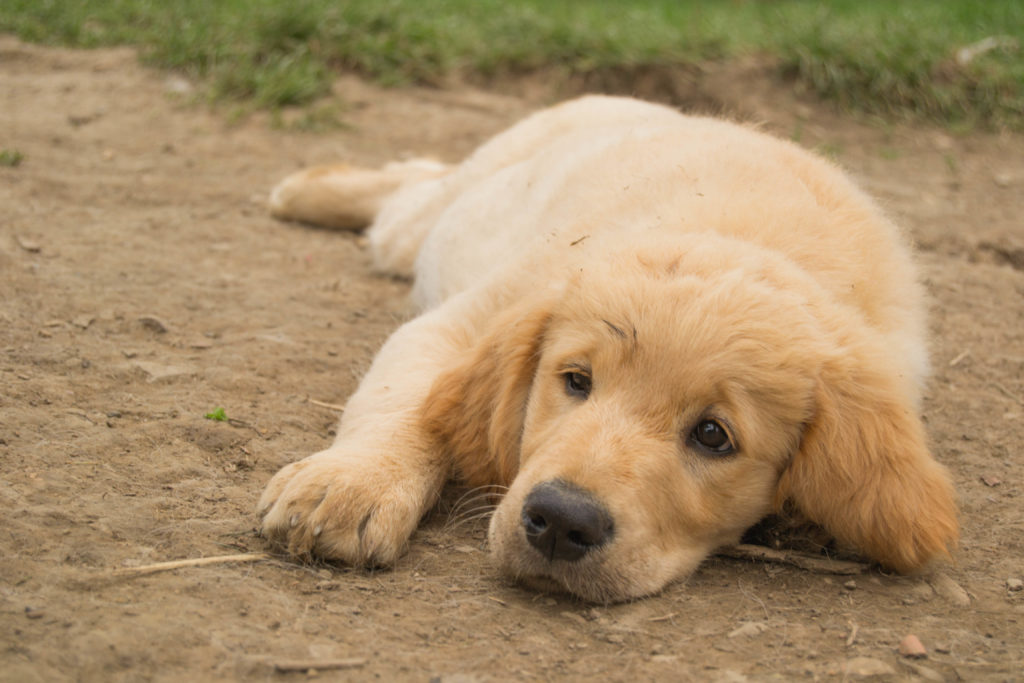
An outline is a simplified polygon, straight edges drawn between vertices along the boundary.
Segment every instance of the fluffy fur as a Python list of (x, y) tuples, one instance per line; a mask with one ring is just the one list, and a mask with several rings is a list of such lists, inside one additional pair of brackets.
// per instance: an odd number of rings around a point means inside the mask
[(599, 602), (649, 595), (690, 573), (714, 548), (736, 542), (747, 528), (787, 504), (839, 539), (897, 571), (911, 571), (950, 551), (957, 539), (956, 509), (948, 473), (930, 457), (918, 412), (919, 392), (927, 372), (922, 295), (904, 237), (837, 168), (793, 145), (731, 122), (686, 116), (664, 107), (623, 98), (585, 97), (539, 112), (489, 141), (459, 166), (414, 160), (373, 171), (340, 166), (311, 169), (286, 178), (271, 194), (272, 212), (283, 218), (351, 228), (366, 223), (374, 261), (380, 270), (415, 277), (413, 296), (422, 313), (391, 336), (347, 406), (336, 440), (328, 449), (284, 468), (270, 481), (259, 505), (265, 535), (297, 556), (315, 555), (361, 565), (393, 564), (448, 477), (472, 486), (508, 487), (490, 522), (492, 557), (509, 576)]

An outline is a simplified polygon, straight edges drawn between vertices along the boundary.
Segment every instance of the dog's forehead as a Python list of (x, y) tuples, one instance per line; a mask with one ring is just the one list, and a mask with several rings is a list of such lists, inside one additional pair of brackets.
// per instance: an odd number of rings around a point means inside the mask
[(631, 381), (666, 387), (695, 399), (713, 400), (728, 394), (767, 395), (789, 390), (802, 404), (820, 349), (819, 329), (803, 300), (741, 270), (706, 275), (676, 273), (668, 276), (621, 278), (580, 278), (553, 313), (544, 347), (550, 362), (582, 361)]
[(695, 350), (707, 346), (718, 348), (739, 336), (757, 335), (756, 329), (772, 318), (778, 320), (782, 306), (776, 293), (761, 281), (747, 280), (741, 272), (723, 272), (710, 276), (688, 273), (656, 274), (610, 271), (579, 277), (553, 312), (552, 327), (563, 335), (581, 337), (602, 345), (607, 342), (623, 351), (633, 353), (637, 351), (677, 353), (689, 349)]

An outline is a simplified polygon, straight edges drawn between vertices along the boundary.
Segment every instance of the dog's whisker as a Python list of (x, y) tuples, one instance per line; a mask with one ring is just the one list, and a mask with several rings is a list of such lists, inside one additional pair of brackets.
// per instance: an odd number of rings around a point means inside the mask
[(498, 505), (490, 504), (482, 504), (464, 510), (457, 514), (450, 515), (448, 519), (450, 521), (459, 521), (470, 517), (474, 517), (483, 514), (491, 515), (496, 509)]
[[(504, 492), (496, 490), (497, 487), (487, 486), (471, 489), (465, 493), (453, 504), (449, 513), (450, 516), (457, 516), (461, 514), (464, 509), (477, 503), (482, 500), (493, 500), (498, 499), (504, 495)], [(506, 490), (508, 487), (500, 487)]]
[(490, 519), (493, 513), (493, 510), (489, 510), (472, 516), (451, 520), (447, 522), (444, 528), (447, 531), (458, 529), (478, 521)]
[(454, 506), (459, 506), (465, 499), (482, 494), (487, 495), (502, 495), (508, 491), (508, 487), (502, 485), (493, 484), (474, 487), (465, 490), (459, 498), (455, 501)]
[(474, 514), (479, 511), (485, 509), (494, 510), (498, 505), (491, 499), (482, 498), (470, 502), (460, 508), (451, 510), (446, 517), (449, 519), (459, 519), (466, 516)]
[(459, 524), (469, 521), (489, 517), (493, 514), (498, 505), (480, 505), (464, 510), (458, 515), (451, 515), (446, 522), (446, 527)]

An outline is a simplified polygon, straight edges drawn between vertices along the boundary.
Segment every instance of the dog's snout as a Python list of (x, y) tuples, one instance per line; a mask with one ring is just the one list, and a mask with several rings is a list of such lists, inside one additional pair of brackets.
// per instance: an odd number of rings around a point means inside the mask
[(587, 553), (605, 544), (612, 536), (614, 529), (613, 521), (609, 513), (589, 492), (561, 481), (556, 480), (536, 485), (525, 499), (522, 510), (522, 524), (530, 544), (536, 548), (549, 560), (577, 561)]

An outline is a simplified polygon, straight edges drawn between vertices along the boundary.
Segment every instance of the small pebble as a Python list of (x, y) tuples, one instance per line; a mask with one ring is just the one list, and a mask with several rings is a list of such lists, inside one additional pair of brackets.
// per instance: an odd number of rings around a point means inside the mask
[(19, 246), (26, 251), (33, 253), (37, 253), (41, 251), (42, 247), (39, 243), (29, 238), (22, 236), (17, 236), (16, 240)]
[(970, 597), (964, 588), (946, 574), (939, 573), (932, 577), (929, 582), (932, 587), (937, 594), (951, 603), (961, 607), (967, 607), (971, 605)]
[(760, 634), (767, 630), (767, 625), (762, 622), (746, 622), (728, 634), (727, 638), (746, 637), (752, 637)]
[(917, 659), (923, 658), (927, 656), (927, 650), (916, 635), (909, 634), (900, 641), (898, 648), (899, 654), (905, 657)]
[(1010, 578), (1006, 580), (1006, 586), (1008, 590), (1014, 592), (1021, 591), (1024, 587), (1024, 583), (1021, 579), (1015, 578)]
[(856, 590), (858, 586), (855, 580), (849, 580), (843, 584), (843, 587), (848, 590)]
[(164, 333), (168, 331), (168, 326), (163, 320), (156, 316), (152, 315), (146, 315), (138, 318), (138, 322), (148, 329), (152, 330), (159, 333)]

